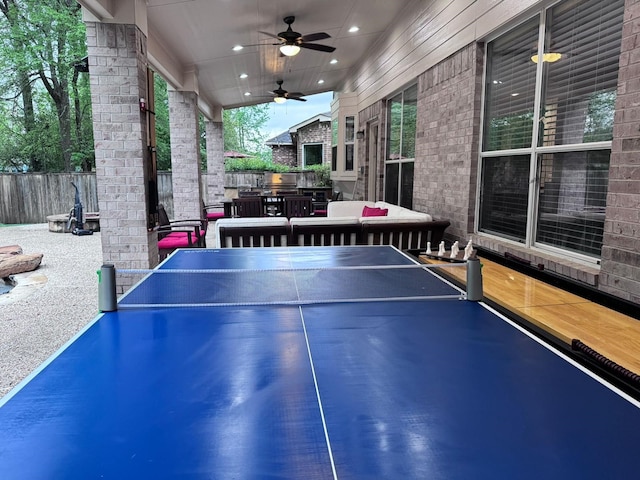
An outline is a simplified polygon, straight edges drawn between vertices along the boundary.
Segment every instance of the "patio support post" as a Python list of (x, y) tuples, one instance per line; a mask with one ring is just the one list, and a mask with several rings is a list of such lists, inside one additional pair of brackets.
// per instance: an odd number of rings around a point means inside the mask
[(224, 150), (223, 123), (216, 121), (206, 121), (206, 137), (207, 159), (207, 204), (213, 204), (220, 203), (224, 198), (224, 181), (225, 177), (224, 170)]
[(190, 91), (177, 91), (169, 89), (168, 93), (169, 107), (173, 196), (174, 208), (174, 219), (187, 219), (200, 218), (202, 214), (202, 198), (199, 136), (199, 126), (198, 122), (199, 114), (197, 93)]
[[(96, 162), (97, 195), (100, 209), (100, 221), (103, 261), (120, 269), (154, 267), (158, 262), (157, 234), (148, 228), (147, 167), (151, 159), (147, 146), (148, 129), (145, 112), (140, 109), (140, 98), (147, 98), (147, 59), (146, 54), (147, 38), (135, 24), (101, 23), (86, 20), (86, 31), (92, 100), (94, 138)], [(127, 285), (121, 284), (119, 288), (124, 289)]]

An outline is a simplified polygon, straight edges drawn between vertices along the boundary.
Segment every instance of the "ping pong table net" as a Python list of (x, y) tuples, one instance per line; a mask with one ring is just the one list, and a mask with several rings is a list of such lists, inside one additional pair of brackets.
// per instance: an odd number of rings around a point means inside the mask
[(465, 299), (465, 292), (439, 276), (435, 271), (442, 267), (465, 266), (460, 264), (435, 265), (407, 264), (401, 265), (349, 266), (260, 269), (146, 270), (123, 270), (118, 272), (116, 277), (126, 278), (127, 283), (132, 284), (132, 278), (138, 277), (137, 283), (119, 299), (118, 308), (161, 308), (272, 305), (308, 305), (329, 303)]

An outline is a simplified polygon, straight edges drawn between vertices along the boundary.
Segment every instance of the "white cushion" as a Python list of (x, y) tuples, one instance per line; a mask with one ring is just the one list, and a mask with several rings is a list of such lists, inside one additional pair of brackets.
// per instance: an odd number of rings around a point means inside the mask
[(385, 202), (380, 201), (375, 203), (375, 207), (388, 209), (387, 217), (404, 218), (414, 218), (419, 220), (417, 221), (432, 221), (432, 217), (428, 214), (412, 210)]
[(240, 227), (247, 226), (245, 227), (264, 226), (275, 226), (288, 225), (288, 221), (286, 217), (258, 217), (254, 218), (248, 217), (250, 218), (224, 218), (220, 219), (215, 222), (215, 237), (214, 248), (221, 248), (220, 233), (219, 231), (220, 227)]
[(360, 217), (360, 223), (365, 224), (385, 224), (389, 223), (394, 224), (404, 224), (419, 223), (427, 221), (430, 221), (430, 217), (426, 214), (423, 214), (427, 217), (410, 216), (402, 217), (376, 216), (378, 217)]
[(293, 225), (340, 225), (359, 224), (359, 218), (355, 216), (350, 217), (295, 217), (290, 219), (290, 224)]
[(333, 201), (328, 203), (327, 210), (327, 217), (346, 217), (353, 216), (358, 217), (362, 216), (364, 206), (373, 207), (375, 202), (361, 201)]

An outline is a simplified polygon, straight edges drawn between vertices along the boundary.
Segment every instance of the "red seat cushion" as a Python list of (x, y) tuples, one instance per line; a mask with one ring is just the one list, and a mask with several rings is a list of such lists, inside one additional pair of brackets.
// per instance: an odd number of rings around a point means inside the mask
[(365, 205), (363, 209), (362, 216), (363, 217), (388, 216), (387, 215), (388, 213), (388, 209), (386, 209), (375, 207), (369, 207)]
[[(158, 247), (161, 249), (171, 249), (194, 246), (189, 244), (188, 234), (185, 232), (173, 232), (165, 237), (158, 241)], [(192, 243), (195, 243), (196, 240), (192, 234)]]
[(224, 218), (224, 212), (208, 212), (207, 215), (207, 219), (210, 220), (214, 221), (221, 218)]

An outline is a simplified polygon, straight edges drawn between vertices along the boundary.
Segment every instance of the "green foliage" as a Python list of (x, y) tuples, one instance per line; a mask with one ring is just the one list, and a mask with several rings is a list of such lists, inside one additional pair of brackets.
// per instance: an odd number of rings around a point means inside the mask
[(307, 167), (306, 170), (314, 171), (316, 175), (316, 179), (315, 186), (320, 187), (329, 187), (332, 185), (330, 177), (330, 168), (328, 164), (320, 164)]
[(158, 75), (154, 75), (154, 91), (155, 95), (154, 102), (155, 121), (157, 166), (157, 170), (167, 171), (171, 170), (171, 150), (170, 141), (169, 118), (168, 98), (167, 89), (167, 83)]
[(224, 151), (237, 151), (261, 158), (265, 163), (271, 154), (271, 149), (265, 145), (267, 138), (266, 134), (262, 130), (270, 118), (270, 112), (268, 103), (227, 110), (223, 111), (224, 147)]
[(615, 108), (616, 90), (604, 90), (593, 93), (589, 98), (584, 130), (583, 142), (609, 141), (613, 139), (613, 128)]
[(274, 163), (270, 161), (267, 161), (261, 158), (249, 157), (251, 158), (228, 158), (225, 162), (225, 171), (231, 172), (244, 171), (257, 171), (288, 172), (291, 170), (289, 166)]
[(522, 148), (526, 148), (531, 146), (531, 139), (533, 124), (533, 111), (506, 115), (502, 117), (492, 118), (489, 123), (489, 128), (487, 136), (487, 150), (500, 150)]
[(89, 169), (94, 165), (90, 91), (87, 74), (76, 72), (74, 65), (86, 56), (85, 29), (78, 4), (72, 0), (15, 0), (0, 3), (0, 101), (0, 112), (4, 114), (0, 127), (0, 169), (25, 168), (35, 171), (69, 171), (78, 168)]

